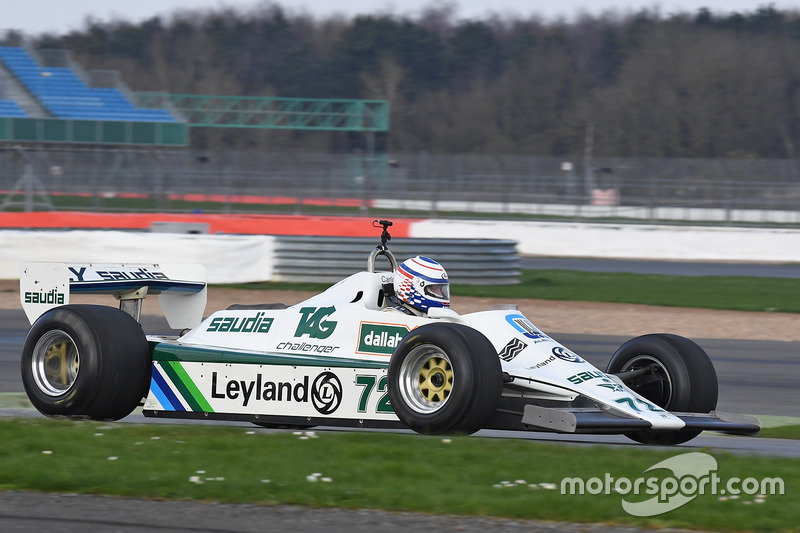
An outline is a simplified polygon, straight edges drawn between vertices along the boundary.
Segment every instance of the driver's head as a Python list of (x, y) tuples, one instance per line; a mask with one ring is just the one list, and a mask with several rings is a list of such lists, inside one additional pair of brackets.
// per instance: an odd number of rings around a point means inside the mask
[(421, 311), (426, 311), (432, 307), (448, 307), (450, 303), (449, 283), (447, 273), (441, 265), (432, 259), (422, 256), (417, 256), (400, 263), (394, 277), (394, 290), (397, 297), (409, 305)]

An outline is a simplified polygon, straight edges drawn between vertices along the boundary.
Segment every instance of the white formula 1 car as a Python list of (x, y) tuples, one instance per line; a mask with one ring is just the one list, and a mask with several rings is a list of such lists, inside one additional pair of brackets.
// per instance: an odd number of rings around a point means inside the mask
[[(690, 440), (704, 430), (756, 436), (761, 427), (757, 418), (715, 412), (718, 388), (714, 366), (704, 351), (690, 340), (672, 334), (647, 334), (624, 343), (603, 372), (540, 330), (516, 309), (496, 309), (460, 315), (448, 308), (432, 308), (425, 317), (386, 312), (397, 262), (387, 246), (389, 221), (374, 222), (383, 229), (381, 242), (368, 257), (366, 271), (355, 273), (316, 296), (297, 304), (234, 305), (203, 318), (207, 298), (204, 268), (131, 264), (24, 263), (21, 278), (21, 301), (31, 324), (22, 353), (22, 382), (33, 405), (44, 415), (98, 419), (121, 419), (141, 405), (146, 417), (240, 420), (270, 427), (340, 426), (409, 428), (427, 434), (468, 434), (484, 428), (569, 433), (622, 433), (641, 443), (676, 444)], [(145, 335), (139, 322), (143, 297), (156, 293), (171, 328), (184, 330), (177, 336)], [(69, 304), (71, 294), (114, 293), (121, 307)], [(378, 257), (388, 261), (391, 271), (375, 271)]]

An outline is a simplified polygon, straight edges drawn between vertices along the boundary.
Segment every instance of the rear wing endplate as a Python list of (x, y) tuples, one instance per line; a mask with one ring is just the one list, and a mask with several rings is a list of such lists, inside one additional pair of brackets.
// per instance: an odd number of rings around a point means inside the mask
[(121, 309), (140, 321), (142, 301), (148, 294), (158, 294), (162, 310), (171, 328), (175, 329), (192, 328), (201, 323), (206, 304), (207, 294), (206, 281), (206, 268), (202, 265), (131, 264), (23, 262), (20, 278), (20, 301), (31, 325), (46, 311), (57, 306), (69, 304), (71, 294), (110, 294), (119, 300)]

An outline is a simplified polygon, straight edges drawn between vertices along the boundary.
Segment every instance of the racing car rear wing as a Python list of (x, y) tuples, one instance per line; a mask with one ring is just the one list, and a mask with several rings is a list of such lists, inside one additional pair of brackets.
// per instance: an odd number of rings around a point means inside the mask
[(70, 294), (110, 294), (119, 300), (121, 309), (139, 321), (143, 299), (149, 294), (158, 294), (162, 310), (171, 328), (178, 329), (193, 327), (201, 323), (206, 304), (206, 271), (204, 265), (115, 264), (33, 262), (23, 262), (20, 280), (20, 300), (27, 317), (31, 324), (50, 308), (69, 304)]

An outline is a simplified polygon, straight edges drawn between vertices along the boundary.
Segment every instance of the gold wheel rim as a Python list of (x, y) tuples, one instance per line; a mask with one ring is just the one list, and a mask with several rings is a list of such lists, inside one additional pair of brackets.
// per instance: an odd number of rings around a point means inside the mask
[(423, 344), (413, 348), (404, 359), (400, 368), (399, 391), (405, 404), (415, 412), (426, 415), (432, 414), (443, 408), (447, 403), (451, 396), (456, 378), (451, 359), (445, 351), (433, 344)]
[(67, 333), (60, 330), (51, 330), (42, 335), (34, 347), (32, 358), (32, 371), (34, 380), (39, 390), (50, 396), (58, 396), (63, 394), (71, 388), (77, 379), (80, 367), (80, 356), (74, 341)]
[(442, 357), (432, 357), (423, 363), (418, 376), (419, 389), (422, 396), (427, 401), (435, 404), (445, 401), (452, 390), (453, 378), (453, 372), (451, 367), (449, 361)]

